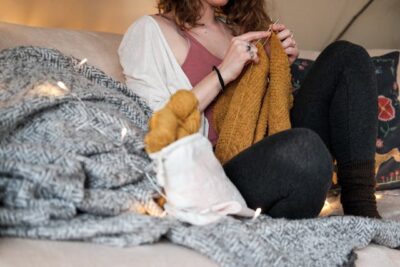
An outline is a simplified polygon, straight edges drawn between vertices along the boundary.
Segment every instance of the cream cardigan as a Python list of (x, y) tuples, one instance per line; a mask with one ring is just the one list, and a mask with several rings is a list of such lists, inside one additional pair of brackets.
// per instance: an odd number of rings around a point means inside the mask
[[(192, 90), (192, 86), (188, 78), (177, 61), (162, 32), (156, 20), (150, 16), (146, 15), (139, 18), (131, 25), (125, 34), (119, 48), (118, 53), (125, 77), (127, 86), (138, 95), (145, 100), (151, 109), (155, 111), (163, 107), (169, 99), (171, 95), (180, 89)], [(209, 124), (203, 112), (201, 119), (201, 127), (199, 132), (208, 137)]]

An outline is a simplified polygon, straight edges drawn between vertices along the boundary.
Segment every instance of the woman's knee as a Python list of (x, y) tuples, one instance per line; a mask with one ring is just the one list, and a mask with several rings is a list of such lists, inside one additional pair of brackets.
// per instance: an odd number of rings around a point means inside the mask
[[(294, 128), (287, 132), (291, 136), (288, 142), (283, 146), (292, 146), (292, 152), (296, 155), (287, 155), (285, 164), (288, 171), (292, 174), (286, 177), (287, 181), (281, 181), (287, 183), (287, 197), (278, 203), (267, 212), (271, 217), (283, 217), (293, 219), (310, 218), (318, 216), (326, 197), (327, 192), (330, 188), (333, 169), (332, 156), (321, 139), (318, 134), (311, 130), (306, 128)], [(295, 157), (298, 160), (294, 161)]]
[(332, 43), (326, 48), (324, 52), (335, 57), (337, 59), (338, 57), (347, 60), (349, 60), (349, 64), (350, 62), (359, 61), (369, 61), (371, 60), (369, 55), (365, 48), (361, 46), (348, 41), (343, 40), (339, 40)]
[(314, 131), (308, 128), (298, 127), (300, 128), (294, 128), (286, 131), (286, 142), (282, 142), (281, 148), (278, 153), (284, 158), (290, 161), (301, 165), (306, 170), (314, 171), (314, 168), (322, 168), (331, 171), (332, 165), (332, 156), (329, 151), (325, 144), (319, 135)]
[[(330, 187), (333, 169), (333, 158), (327, 147), (317, 133), (310, 129), (306, 128), (295, 128), (291, 130), (292, 136), (289, 142), (286, 143), (285, 146), (293, 146), (292, 149), (291, 155), (286, 155), (287, 160), (286, 164), (288, 168), (292, 168), (293, 173), (297, 173), (291, 177), (291, 189), (298, 192), (291, 192), (298, 196), (305, 195), (311, 195), (320, 192), (322, 197)], [(304, 201), (312, 201), (312, 198), (309, 199), (305, 196)]]

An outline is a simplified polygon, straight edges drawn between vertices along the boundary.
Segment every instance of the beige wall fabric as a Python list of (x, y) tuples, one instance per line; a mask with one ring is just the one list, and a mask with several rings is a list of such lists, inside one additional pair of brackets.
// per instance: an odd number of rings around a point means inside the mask
[[(332, 42), (345, 26), (352, 18), (368, 1), (368, 0), (292, 0), (267, 0), (268, 7), (270, 14), (273, 19), (277, 18), (295, 32), (296, 38), (301, 48), (312, 50), (320, 50)], [(400, 32), (398, 28), (400, 25), (400, 0), (376, 0), (358, 19), (344, 36), (343, 38), (362, 45), (370, 49), (400, 49)]]
[(35, 26), (60, 27), (66, 28), (92, 30), (99, 31), (119, 33), (123, 33), (133, 21), (139, 16), (150, 13), (156, 13), (155, 0), (0, 0), (0, 21)]
[[(157, 12), (155, 0), (31, 0), (0, 0), (0, 21), (37, 26), (58, 27), (123, 33), (138, 16)], [(276, 0), (266, 0), (272, 18), (277, 18), (295, 32), (297, 42), (302, 49), (315, 50), (320, 50), (330, 43), (352, 17), (368, 0)], [(360, 44), (368, 48), (400, 49), (400, 32), (397, 27), (400, 23), (400, 0), (377, 0), (359, 19), (343, 38)]]

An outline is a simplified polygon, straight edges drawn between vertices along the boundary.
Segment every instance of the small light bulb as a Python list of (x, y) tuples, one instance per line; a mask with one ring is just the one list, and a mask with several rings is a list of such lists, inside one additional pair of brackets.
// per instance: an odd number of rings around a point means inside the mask
[(70, 91), (69, 88), (65, 85), (66, 84), (61, 81), (58, 81), (57, 84), (58, 87), (65, 91)]
[(262, 209), (261, 208), (257, 208), (253, 217), (253, 220), (257, 219), (260, 215), (262, 211)]
[(77, 66), (79, 67), (85, 64), (85, 62), (86, 64), (88, 60), (86, 59), (88, 58), (84, 58), (84, 59), (80, 61), (80, 62)]
[(321, 213), (323, 213), (323, 214), (331, 209), (331, 207), (330, 203), (326, 200), (322, 209)]
[(121, 131), (121, 138), (123, 141), (127, 133), (127, 128), (123, 127)]

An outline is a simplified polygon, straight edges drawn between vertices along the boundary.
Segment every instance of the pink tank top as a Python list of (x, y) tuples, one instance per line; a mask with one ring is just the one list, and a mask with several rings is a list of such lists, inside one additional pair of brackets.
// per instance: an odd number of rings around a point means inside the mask
[[(215, 56), (204, 47), (203, 45), (187, 32), (183, 32), (190, 42), (190, 46), (189, 51), (185, 60), (182, 65), (182, 69), (190, 81), (193, 87), (197, 85), (201, 80), (211, 72), (214, 65), (217, 66), (223, 61)], [(204, 113), (209, 122), (208, 138), (214, 147), (216, 144), (218, 139), (218, 135), (216, 131), (212, 126), (212, 109), (210, 104), (205, 110)]]

